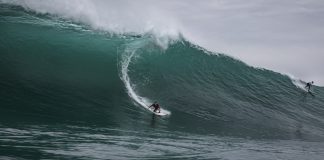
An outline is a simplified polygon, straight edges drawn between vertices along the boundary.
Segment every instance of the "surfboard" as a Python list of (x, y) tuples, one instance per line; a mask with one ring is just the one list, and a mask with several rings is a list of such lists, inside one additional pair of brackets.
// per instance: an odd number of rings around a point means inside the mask
[(304, 86), (304, 87), (301, 88), (302, 90), (312, 95), (315, 95), (313, 94), (314, 92), (314, 88), (312, 87), (309, 91), (308, 88)]
[(309, 91), (307, 92), (314, 97), (316, 96), (312, 93), (314, 92)]
[(147, 106), (147, 109), (151, 112), (156, 115), (163, 116), (169, 115), (170, 113), (170, 112), (165, 110), (160, 107), (160, 112), (154, 112), (154, 108), (153, 107), (149, 108)]

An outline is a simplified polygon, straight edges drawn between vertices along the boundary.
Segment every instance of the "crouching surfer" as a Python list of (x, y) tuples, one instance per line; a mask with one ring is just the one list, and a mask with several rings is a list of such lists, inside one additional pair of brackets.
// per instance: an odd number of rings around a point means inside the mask
[[(151, 108), (153, 107), (154, 108), (154, 112), (158, 113), (160, 113), (161, 110), (159, 104), (156, 102), (155, 102), (150, 106), (148, 107)], [(157, 112), (157, 111), (158, 111), (159, 112)]]

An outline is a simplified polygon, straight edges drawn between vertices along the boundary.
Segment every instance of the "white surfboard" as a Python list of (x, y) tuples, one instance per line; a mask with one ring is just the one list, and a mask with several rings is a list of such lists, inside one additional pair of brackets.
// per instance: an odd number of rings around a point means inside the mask
[(154, 108), (153, 107), (149, 108), (147, 107), (148, 110), (156, 115), (163, 116), (170, 115), (170, 112), (166, 110), (165, 110), (160, 107), (160, 112), (156, 111), (158, 112), (154, 112)]

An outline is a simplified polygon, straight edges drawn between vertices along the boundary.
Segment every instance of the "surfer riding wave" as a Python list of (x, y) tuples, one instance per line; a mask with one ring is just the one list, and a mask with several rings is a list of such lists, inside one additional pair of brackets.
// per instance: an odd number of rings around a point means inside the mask
[[(136, 61), (136, 51), (149, 43), (148, 42), (144, 40), (142, 41), (138, 41), (127, 44), (125, 48), (120, 50), (120, 57), (121, 61), (118, 62), (119, 69), (120, 73), (120, 77), (121, 79), (124, 83), (128, 94), (136, 103), (145, 108), (158, 115), (164, 116), (167, 115), (171, 115), (170, 111), (161, 108), (156, 102), (152, 104), (152, 105), (148, 107), (149, 104), (151, 104), (149, 99), (141, 96), (136, 93), (133, 87), (133, 84), (131, 84), (131, 80), (128, 73), (130, 69), (130, 65), (132, 61)], [(150, 108), (154, 106), (154, 111)]]
[[(159, 104), (156, 102), (155, 102), (150, 106), (147, 108), (151, 109), (149, 108), (154, 108), (154, 111), (153, 112), (160, 113), (161, 111)], [(157, 112), (157, 111), (158, 111), (159, 112)]]

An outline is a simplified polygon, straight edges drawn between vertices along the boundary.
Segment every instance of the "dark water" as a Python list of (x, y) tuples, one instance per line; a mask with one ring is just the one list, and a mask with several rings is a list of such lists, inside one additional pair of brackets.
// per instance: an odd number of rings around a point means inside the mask
[[(289, 77), (272, 71), (254, 68), (227, 56), (208, 52), (183, 39), (170, 44), (167, 49), (162, 49), (156, 42), (155, 37), (148, 35), (135, 36), (129, 35), (114, 35), (104, 32), (91, 30), (86, 26), (74, 23), (49, 15), (39, 15), (18, 7), (0, 4), (0, 159), (210, 159), (316, 159), (320, 160), (324, 158), (324, 88), (314, 87), (314, 97), (298, 88)], [(164, 117), (153, 115), (136, 102), (135, 97), (143, 97), (150, 102), (157, 101), (172, 114)], [(126, 59), (130, 60), (125, 69)]]

